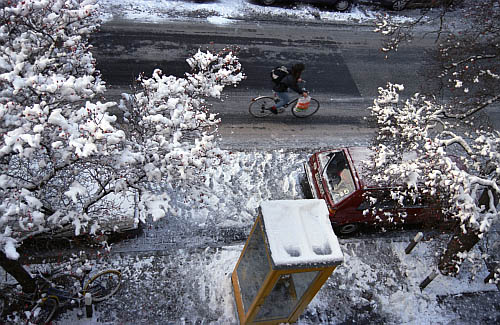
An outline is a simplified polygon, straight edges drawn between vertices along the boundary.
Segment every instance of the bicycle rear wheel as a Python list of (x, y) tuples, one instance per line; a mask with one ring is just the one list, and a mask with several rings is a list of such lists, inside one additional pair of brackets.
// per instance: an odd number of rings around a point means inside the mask
[(29, 322), (33, 324), (48, 324), (51, 320), (55, 313), (57, 309), (59, 304), (57, 298), (50, 295), (49, 297), (41, 299), (33, 308), (30, 313)]
[(249, 111), (252, 116), (259, 118), (261, 118), (269, 115), (272, 114), (271, 110), (270, 110), (275, 104), (274, 98), (269, 96), (264, 96), (266, 97), (261, 97), (255, 100), (253, 98), (249, 107)]
[(295, 117), (299, 118), (303, 118), (308, 117), (314, 114), (319, 110), (320, 104), (316, 99), (312, 98), (311, 99), (310, 104), (308, 108), (303, 110), (302, 109), (298, 109), (294, 106), (292, 109), (292, 113)]
[(116, 293), (119, 288), (121, 284), (122, 275), (120, 271), (116, 270), (107, 270), (97, 274), (90, 279), (85, 285), (83, 291), (83, 296), (87, 293), (91, 293), (92, 297), (92, 301), (99, 302), (104, 300)]

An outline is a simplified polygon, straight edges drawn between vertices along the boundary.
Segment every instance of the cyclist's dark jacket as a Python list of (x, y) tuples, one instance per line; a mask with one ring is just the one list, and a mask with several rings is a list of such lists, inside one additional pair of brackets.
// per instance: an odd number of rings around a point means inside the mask
[(304, 92), (304, 90), (298, 86), (297, 81), (292, 74), (287, 74), (281, 81), (281, 82), (273, 87), (273, 91), (280, 92), (285, 92), (290, 88), (296, 92), (300, 94)]

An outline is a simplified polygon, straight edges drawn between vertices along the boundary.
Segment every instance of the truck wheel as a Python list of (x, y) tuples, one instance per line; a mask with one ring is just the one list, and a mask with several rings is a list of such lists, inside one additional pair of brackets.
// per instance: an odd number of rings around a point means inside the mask
[(349, 235), (354, 233), (359, 230), (360, 227), (359, 224), (355, 223), (349, 223), (351, 224), (346, 224), (335, 228), (335, 232), (339, 233), (341, 235)]

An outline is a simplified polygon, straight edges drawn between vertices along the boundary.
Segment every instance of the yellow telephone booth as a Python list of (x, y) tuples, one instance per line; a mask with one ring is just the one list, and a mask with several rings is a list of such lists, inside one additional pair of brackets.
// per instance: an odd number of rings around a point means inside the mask
[(343, 256), (337, 239), (330, 224), (328, 208), (323, 200), (279, 200), (262, 202), (259, 213), (232, 275), (232, 280), (239, 319), (241, 324), (274, 324), (295, 322), (337, 266), (343, 262)]

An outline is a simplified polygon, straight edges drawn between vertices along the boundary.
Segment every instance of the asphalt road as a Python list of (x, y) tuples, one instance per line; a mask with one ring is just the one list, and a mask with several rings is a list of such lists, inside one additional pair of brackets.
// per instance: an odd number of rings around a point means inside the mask
[[(129, 89), (138, 73), (144, 72), (147, 76), (157, 67), (169, 74), (180, 76), (188, 69), (185, 60), (189, 54), (201, 49), (218, 49), (230, 46), (237, 46), (247, 79), (236, 89), (227, 89), (224, 102), (213, 102), (213, 110), (220, 114), (222, 121), (220, 129), (224, 146), (235, 148), (323, 147), (366, 143), (373, 131), (364, 118), (368, 114), (367, 108), (376, 96), (378, 87), (383, 86), (389, 81), (404, 84), (409, 95), (418, 89), (422, 80), (417, 73), (425, 62), (425, 49), (433, 44), (433, 38), (417, 39), (409, 46), (403, 48), (387, 60), (381, 49), (381, 36), (373, 32), (373, 26), (327, 24), (323, 23), (259, 22), (246, 21), (220, 26), (203, 22), (172, 22), (168, 24), (142, 24), (134, 22), (114, 20), (103, 25), (92, 41), (98, 66), (110, 88), (110, 98)], [(270, 70), (277, 65), (290, 65), (296, 62), (305, 62), (306, 70), (303, 74), (308, 89), (321, 103), (320, 111), (314, 116), (304, 120), (294, 118), (289, 112), (263, 119), (255, 119), (248, 114), (249, 101), (254, 96), (271, 94)]]

